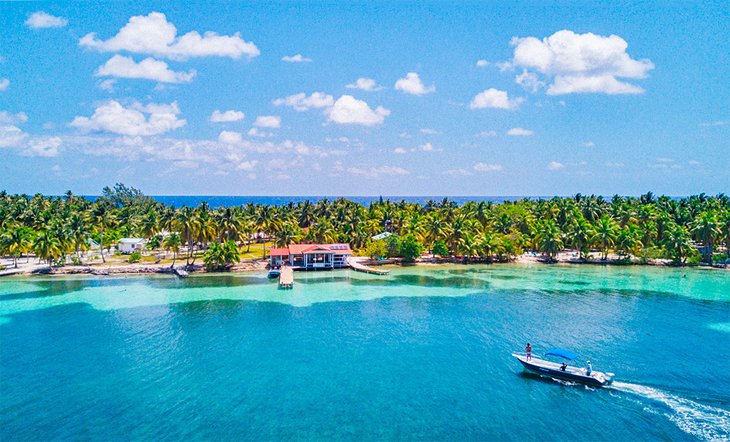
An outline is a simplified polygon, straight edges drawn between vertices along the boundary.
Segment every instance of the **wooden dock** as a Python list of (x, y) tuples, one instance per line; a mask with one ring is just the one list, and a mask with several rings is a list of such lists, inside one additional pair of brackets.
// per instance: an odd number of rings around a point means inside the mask
[(352, 269), (361, 272), (373, 274), (384, 275), (388, 274), (390, 272), (387, 270), (374, 268), (369, 266), (364, 265), (352, 259), (348, 258), (347, 263)]
[(289, 289), (293, 288), (294, 278), (294, 272), (292, 268), (287, 266), (285, 266), (280, 269), (279, 282), (279, 288), (285, 289)]

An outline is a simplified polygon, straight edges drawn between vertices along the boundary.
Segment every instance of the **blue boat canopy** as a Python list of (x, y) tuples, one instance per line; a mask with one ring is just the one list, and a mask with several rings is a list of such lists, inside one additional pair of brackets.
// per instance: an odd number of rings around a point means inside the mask
[(577, 354), (571, 351), (564, 349), (559, 348), (555, 348), (546, 352), (546, 356), (557, 356), (568, 360), (572, 360), (576, 358), (577, 358)]

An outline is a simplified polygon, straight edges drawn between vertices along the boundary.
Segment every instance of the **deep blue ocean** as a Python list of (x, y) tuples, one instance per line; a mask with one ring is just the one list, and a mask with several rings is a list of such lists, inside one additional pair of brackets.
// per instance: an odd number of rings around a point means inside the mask
[[(394, 268), (389, 276), (364, 275), (347, 270), (316, 273), (296, 273), (294, 289), (282, 291), (262, 273), (194, 276), (182, 281), (168, 276), (90, 277), (9, 277), (0, 279), (0, 441), (55, 440), (501, 440), (530, 441), (729, 440), (730, 421), (730, 277), (723, 271), (634, 267), (492, 265)], [(537, 355), (556, 345), (579, 352), (578, 366), (591, 358), (594, 369), (617, 373), (612, 388), (599, 389), (527, 375), (510, 353), (522, 350), (529, 340)]]
[[(195, 195), (151, 195), (149, 196), (159, 202), (177, 207), (187, 206), (194, 207), (205, 201), (211, 208), (228, 207), (244, 205), (250, 203), (282, 206), (291, 202), (295, 203), (307, 201), (316, 202), (325, 199), (333, 201), (339, 198), (344, 198), (366, 206), (380, 199), (396, 202), (404, 201), (423, 204), (429, 200), (440, 202), (445, 198), (460, 205), (468, 201), (501, 203), (507, 201), (516, 201), (524, 198), (537, 199), (546, 197), (498, 196), (382, 196), (217, 196)], [(90, 200), (94, 200), (99, 196), (87, 196)]]

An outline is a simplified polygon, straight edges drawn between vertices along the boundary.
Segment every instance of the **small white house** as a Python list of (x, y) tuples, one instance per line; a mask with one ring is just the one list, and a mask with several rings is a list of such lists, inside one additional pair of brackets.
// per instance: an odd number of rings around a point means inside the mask
[(141, 252), (145, 244), (145, 240), (142, 238), (121, 238), (118, 242), (117, 247), (118, 251), (123, 254), (130, 254), (136, 251)]

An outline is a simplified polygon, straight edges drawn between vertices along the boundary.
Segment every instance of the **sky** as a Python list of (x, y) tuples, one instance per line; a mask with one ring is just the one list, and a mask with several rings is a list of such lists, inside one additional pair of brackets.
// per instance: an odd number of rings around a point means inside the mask
[(453, 2), (185, 2), (0, 2), (0, 189), (13, 193), (98, 194), (103, 187), (119, 181), (153, 195), (572, 195), (576, 193), (638, 195), (648, 191), (677, 196), (730, 191), (730, 9), (726, 2)]

